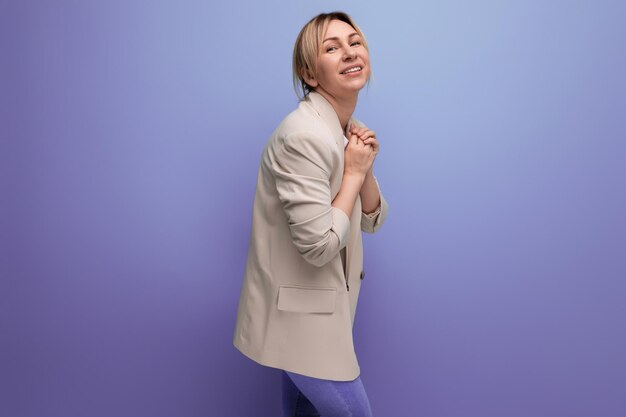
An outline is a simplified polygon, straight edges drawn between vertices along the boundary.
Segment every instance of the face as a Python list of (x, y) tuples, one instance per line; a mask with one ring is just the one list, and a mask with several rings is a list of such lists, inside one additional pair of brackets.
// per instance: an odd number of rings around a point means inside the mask
[[(367, 49), (363, 46), (361, 37), (356, 32), (352, 26), (340, 20), (330, 20), (327, 31), (323, 38), (320, 54), (317, 59), (317, 77), (304, 79), (317, 91), (321, 89), (336, 98), (342, 98), (353, 97), (358, 94), (359, 90), (364, 87), (370, 75), (369, 56)], [(352, 72), (345, 72), (345, 70), (358, 66), (362, 69)]]

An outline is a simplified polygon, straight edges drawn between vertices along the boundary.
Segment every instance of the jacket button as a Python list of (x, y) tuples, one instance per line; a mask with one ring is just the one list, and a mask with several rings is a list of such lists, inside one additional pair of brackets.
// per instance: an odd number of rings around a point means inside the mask
[(360, 276), (361, 281), (364, 277), (364, 271), (361, 271)]

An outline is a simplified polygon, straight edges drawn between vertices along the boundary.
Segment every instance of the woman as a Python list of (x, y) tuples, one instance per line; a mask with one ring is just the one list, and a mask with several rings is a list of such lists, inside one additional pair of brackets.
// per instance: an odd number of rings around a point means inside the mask
[(347, 14), (340, 12), (320, 14), (309, 21), (301, 30), (295, 42), (293, 59), (294, 87), (301, 86), (303, 94), (297, 109), (288, 114), (272, 134), (264, 149), (258, 174), (245, 276), (241, 291), (233, 340), (235, 347), (257, 363), (282, 370), (283, 415), (371, 416), (370, 405), (359, 376), (360, 370), (353, 347), (352, 330), (360, 287), (364, 276), (361, 232), (375, 233), (384, 223), (388, 207), (371, 168), (380, 148), (374, 133), (352, 116), (359, 92), (370, 79), (370, 68), (368, 47), (362, 32)]

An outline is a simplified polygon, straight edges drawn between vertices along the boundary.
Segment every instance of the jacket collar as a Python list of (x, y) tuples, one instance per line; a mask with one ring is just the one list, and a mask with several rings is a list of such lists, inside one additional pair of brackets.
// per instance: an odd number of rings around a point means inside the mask
[[(341, 124), (335, 111), (330, 102), (321, 94), (313, 90), (309, 92), (304, 101), (308, 101), (324, 121), (332, 133), (336, 143), (344, 149), (344, 136), (347, 137), (341, 126)], [(348, 128), (351, 122), (358, 124), (352, 116), (351, 117), (348, 123)]]

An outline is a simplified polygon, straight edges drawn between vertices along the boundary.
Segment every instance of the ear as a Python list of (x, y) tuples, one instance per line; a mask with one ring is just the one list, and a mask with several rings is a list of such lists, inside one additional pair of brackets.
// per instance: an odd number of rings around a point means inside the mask
[(312, 74), (305, 68), (303, 68), (302, 71), (302, 77), (307, 84), (312, 87), (317, 87), (318, 83), (318, 82)]

